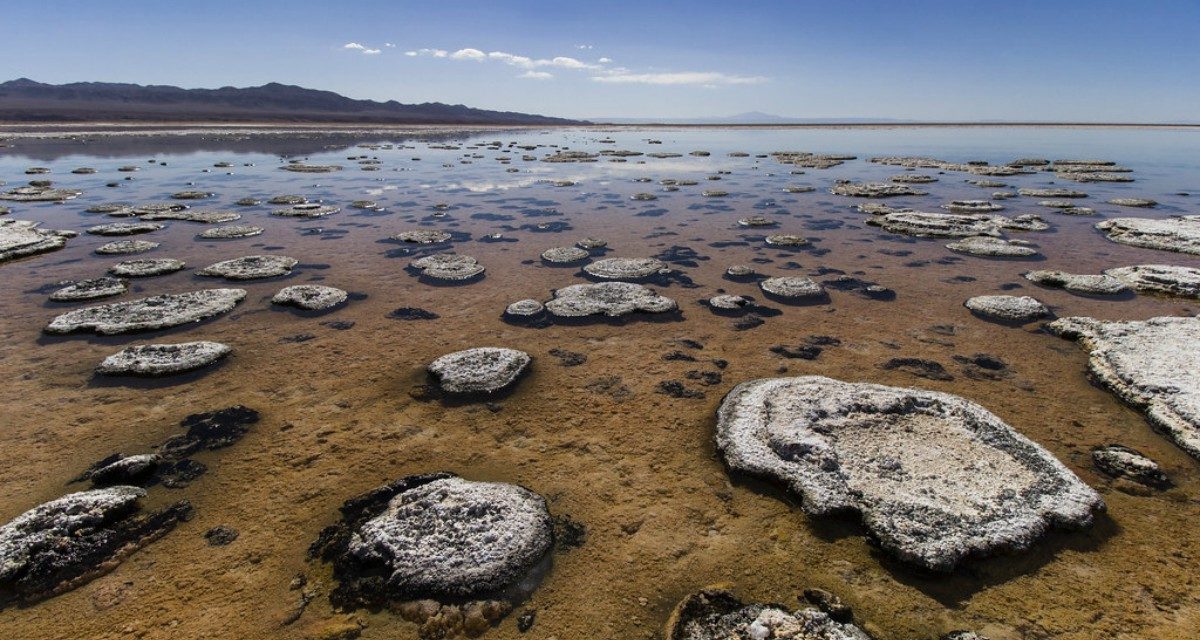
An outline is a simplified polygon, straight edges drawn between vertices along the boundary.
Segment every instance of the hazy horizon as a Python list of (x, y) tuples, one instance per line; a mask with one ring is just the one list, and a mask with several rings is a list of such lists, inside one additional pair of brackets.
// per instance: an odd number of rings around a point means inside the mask
[(983, 18), (976, 7), (952, 2), (856, 2), (835, 7), (811, 2), (757, 4), (752, 11), (733, 11), (718, 3), (608, 3), (602, 6), (567, 6), (538, 2), (397, 7), (371, 0), (336, 8), (309, 2), (247, 4), (216, 0), (199, 9), (128, 1), (95, 6), (72, 2), (12, 7), (7, 13), (12, 24), (36, 24), (53, 13), (57, 37), (51, 47), (35, 30), (15, 30), (0, 42), (0, 79), (24, 77), (47, 83), (94, 81), (176, 85), (188, 88), (244, 87), (276, 82), (333, 91), (352, 98), (411, 103), (438, 102), (583, 119), (715, 119), (755, 111), (791, 119), (1194, 123), (1200, 99), (1200, 3), (1172, 1), (1137, 6), (1119, 2), (1010, 3)]

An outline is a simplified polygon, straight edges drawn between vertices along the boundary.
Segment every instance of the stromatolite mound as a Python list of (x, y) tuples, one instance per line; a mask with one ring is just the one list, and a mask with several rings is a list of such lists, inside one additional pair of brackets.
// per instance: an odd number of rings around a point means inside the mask
[(23, 202), (59, 202), (76, 198), (83, 193), (78, 190), (53, 188), (49, 186), (34, 186), (17, 187), (0, 194), (0, 200)]
[(465, 394), (476, 393), (492, 393), (508, 387), (522, 374), (531, 362), (531, 357), (525, 352), (513, 349), (489, 347), (479, 347), (456, 352), (439, 357), (429, 364), (427, 370), (436, 377), (442, 390), (449, 393)]
[(767, 236), (765, 239), (766, 244), (777, 247), (799, 247), (809, 245), (809, 240), (803, 236), (794, 234), (773, 234)]
[(1002, 210), (1003, 206), (987, 200), (955, 200), (943, 205), (942, 208), (956, 213), (987, 213)]
[(1169, 487), (1172, 483), (1156, 462), (1137, 451), (1120, 445), (1110, 445), (1093, 450), (1092, 455), (1093, 462), (1100, 471), (1115, 478), (1123, 478), (1149, 487), (1161, 489)]
[(339, 207), (317, 203), (310, 203), (304, 202), (285, 209), (274, 210), (271, 214), (280, 217), (313, 218), (319, 218), (335, 214), (341, 211)]
[(778, 481), (802, 498), (802, 508), (813, 516), (854, 510), (883, 548), (905, 561), (931, 570), (948, 571), (967, 556), (1027, 548), (1051, 526), (1085, 527), (1104, 504), (1100, 497), (1046, 450), (1024, 437), (981, 406), (957, 396), (936, 392), (862, 383), (849, 383), (818, 376), (753, 380), (736, 386), (725, 398), (718, 412), (716, 443), (731, 469)]
[(1055, 270), (1038, 270), (1025, 273), (1024, 277), (1028, 280), (1047, 287), (1060, 287), (1072, 293), (1087, 295), (1118, 295), (1126, 292), (1130, 289), (1120, 280), (1109, 275), (1101, 274), (1072, 274), (1067, 272)]
[(197, 236), (202, 239), (216, 239), (220, 240), (242, 238), (256, 236), (262, 234), (264, 230), (262, 227), (251, 225), (228, 225), (226, 226), (216, 227), (204, 230)]
[(51, 334), (67, 334), (80, 331), (91, 331), (103, 335), (162, 329), (198, 321), (230, 311), (246, 296), (246, 290), (225, 288), (201, 290), (179, 294), (167, 294), (127, 301), (82, 308), (57, 316), (44, 328), (44, 332)]
[(1019, 240), (1008, 240), (991, 236), (970, 236), (944, 245), (949, 249), (956, 252), (979, 256), (996, 257), (1029, 257), (1038, 255), (1038, 251), (1027, 242)]
[(1106, 201), (1109, 204), (1120, 206), (1139, 208), (1151, 208), (1157, 206), (1157, 202), (1151, 199), (1137, 198), (1114, 198)]
[(342, 166), (338, 165), (312, 165), (297, 161), (291, 161), (280, 168), (291, 172), (304, 173), (328, 173), (342, 170)]
[(562, 318), (579, 318), (594, 315), (617, 317), (639, 312), (652, 313), (663, 313), (677, 310), (677, 305), (674, 299), (663, 296), (640, 284), (621, 282), (607, 282), (594, 284), (578, 284), (559, 289), (554, 292), (554, 298), (545, 304), (545, 308), (551, 315)]
[(13, 603), (27, 605), (78, 586), (113, 569), (128, 555), (171, 530), (180, 520), (188, 517), (191, 508), (185, 501), (156, 512), (142, 513), (140, 502), (146, 491), (133, 486), (115, 486), (110, 488), (73, 493), (42, 504), (20, 515), (0, 528), (0, 607)]
[(67, 239), (75, 237), (75, 232), (39, 229), (37, 222), (21, 220), (1, 219), (0, 224), (0, 263), (17, 258), (45, 253), (63, 248), (66, 244)]
[(410, 266), (418, 271), (423, 278), (437, 282), (448, 283), (464, 283), (481, 277), (487, 269), (473, 257), (459, 254), (446, 253), (432, 255), (421, 258), (412, 262)]
[(108, 243), (96, 248), (94, 252), (101, 255), (120, 255), (140, 253), (155, 249), (160, 245), (160, 243), (151, 241), (139, 240), (123, 240)]
[(139, 222), (135, 223), (112, 223), (93, 226), (86, 229), (87, 233), (95, 235), (108, 236), (122, 236), (149, 233), (165, 228), (162, 224), (147, 222)]
[(249, 280), (275, 277), (289, 274), (298, 261), (290, 257), (278, 255), (251, 255), (215, 263), (197, 271), (197, 275), (215, 277), (220, 277), (231, 280)]
[(826, 298), (827, 294), (823, 286), (810, 278), (794, 276), (766, 278), (758, 284), (763, 292), (778, 299), (790, 301), (800, 301), (817, 300)]
[(1114, 242), (1140, 247), (1193, 254), (1200, 254), (1200, 216), (1192, 215), (1179, 218), (1154, 219), (1146, 218), (1113, 218), (1096, 223), (1096, 228), (1106, 233), (1107, 237)]
[(868, 224), (879, 226), (892, 233), (899, 233), (921, 237), (946, 237), (999, 236), (1003, 230), (1024, 231), (1039, 231), (1047, 229), (1048, 225), (1035, 215), (1024, 215), (1011, 218), (997, 215), (977, 214), (949, 214), (911, 211), (879, 215), (867, 220)]
[(1111, 277), (1140, 293), (1151, 293), (1183, 297), (1200, 298), (1200, 268), (1166, 265), (1136, 265), (1132, 266), (1109, 269), (1104, 272), (1106, 276)]
[(291, 306), (310, 311), (330, 309), (347, 301), (348, 293), (342, 289), (321, 285), (295, 285), (284, 288), (273, 296), (272, 303), (280, 305)]
[(837, 185), (830, 189), (830, 193), (836, 195), (858, 197), (878, 198), (900, 196), (916, 196), (927, 195), (927, 192), (918, 190), (905, 184), (873, 183), (844, 183)]
[(806, 607), (790, 612), (780, 604), (745, 604), (724, 588), (708, 588), (687, 597), (676, 606), (668, 622), (665, 640), (870, 640), (870, 636), (843, 616), (831, 614), (816, 607)]
[(1028, 296), (990, 295), (971, 297), (964, 304), (971, 312), (986, 319), (1005, 323), (1022, 324), (1044, 317), (1051, 313), (1040, 301)]
[(127, 282), (118, 278), (103, 277), (99, 278), (77, 281), (57, 290), (50, 294), (49, 299), (58, 302), (80, 301), (112, 296), (124, 293), (128, 288)]
[(506, 317), (519, 318), (529, 318), (534, 317), (540, 314), (544, 311), (544, 306), (540, 301), (533, 299), (523, 299), (510, 304), (506, 308), (504, 313)]
[(217, 362), (230, 354), (232, 349), (224, 344), (208, 341), (198, 341), (172, 344), (152, 344), (131, 346), (105, 358), (96, 369), (98, 374), (114, 376), (122, 375), (155, 377), (177, 374), (196, 370)]
[(119, 262), (109, 268), (109, 273), (116, 276), (127, 277), (149, 277), (177, 272), (185, 268), (186, 263), (177, 259), (136, 259)]
[(229, 211), (184, 211), (168, 210), (140, 215), (140, 219), (152, 221), (161, 220), (175, 220), (207, 224), (218, 224), (235, 221), (241, 219), (241, 214)]
[(1144, 321), (1107, 322), (1087, 317), (1061, 318), (1047, 326), (1050, 331), (1065, 338), (1077, 340), (1089, 351), (1089, 370), (1093, 378), (1122, 399), (1145, 413), (1149, 421), (1176, 444), (1194, 457), (1200, 458), (1200, 317), (1159, 317)]
[(1021, 188), (1017, 190), (1020, 196), (1046, 198), (1086, 198), (1087, 194), (1081, 191), (1067, 188)]
[(399, 233), (391, 236), (391, 239), (407, 243), (422, 244), (437, 244), (447, 242), (453, 238), (451, 234), (444, 231), (428, 229), (418, 229)]
[(648, 278), (661, 273), (669, 269), (665, 263), (655, 258), (604, 258), (588, 264), (583, 268), (584, 272), (593, 277), (606, 280), (636, 280)]
[(510, 612), (514, 602), (528, 596), (536, 586), (538, 571), (554, 544), (553, 520), (542, 497), (522, 487), (506, 483), (469, 481), (445, 472), (406, 477), (345, 501), (340, 522), (325, 529), (308, 551), (310, 557), (332, 562), (336, 586), (329, 596), (335, 607), (350, 608), (390, 606), (402, 616), (422, 625), (422, 637), (443, 637), (464, 632), (475, 637)]
[(554, 247), (543, 252), (540, 257), (545, 262), (552, 264), (568, 265), (569, 264), (577, 264), (590, 257), (589, 251), (583, 248), (577, 247)]

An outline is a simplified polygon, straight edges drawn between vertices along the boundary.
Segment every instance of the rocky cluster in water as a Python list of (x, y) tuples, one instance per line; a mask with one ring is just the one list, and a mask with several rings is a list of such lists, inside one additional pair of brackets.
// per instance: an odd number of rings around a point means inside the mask
[(439, 386), (444, 392), (456, 394), (493, 393), (501, 390), (513, 384), (527, 368), (532, 360), (528, 353), (513, 349), (489, 347), (478, 347), (448, 354), (437, 358), (428, 365), (427, 369), (438, 381)]
[(802, 499), (801, 507), (812, 516), (853, 510), (882, 547), (904, 561), (932, 570), (948, 571), (966, 557), (1027, 548), (1051, 526), (1086, 527), (1104, 504), (1098, 495), (1042, 447), (1025, 438), (980, 405), (949, 394), (808, 376), (754, 380), (738, 385), (726, 397), (718, 412), (716, 442), (725, 463), (733, 470), (775, 480)]
[(57, 316), (43, 330), (49, 334), (66, 334), (84, 331), (90, 331), (103, 335), (117, 334), (162, 329), (199, 321), (231, 310), (247, 295), (244, 289), (208, 289), (178, 294), (166, 294), (133, 300), (77, 309)]

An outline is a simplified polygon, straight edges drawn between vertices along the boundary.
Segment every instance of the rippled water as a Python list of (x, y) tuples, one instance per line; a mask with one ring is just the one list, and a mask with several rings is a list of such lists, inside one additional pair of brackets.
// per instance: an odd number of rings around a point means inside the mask
[[(46, 338), (40, 328), (71, 305), (47, 302), (48, 284), (101, 275), (116, 259), (91, 252), (112, 239), (82, 234), (60, 251), (0, 265), (4, 312), (0, 318), (0, 487), (0, 522), (81, 486), (66, 484), (89, 464), (115, 452), (142, 454), (176, 432), (183, 416), (239, 403), (259, 409), (264, 418), (234, 447), (200, 455), (210, 472), (186, 489), (153, 491), (151, 505), (187, 498), (197, 516), (100, 579), (32, 607), (0, 611), (0, 627), (19, 637), (317, 637), (341, 624), (362, 622), (362, 638), (415, 637), (415, 626), (389, 613), (336, 613), (319, 597), (294, 624), (280, 626), (300, 597), (288, 585), (301, 572), (316, 586), (328, 582), (328, 568), (305, 562), (305, 549), (346, 498), (401, 476), (445, 469), (469, 478), (517, 482), (548, 497), (551, 509), (587, 526), (586, 543), (554, 555), (553, 566), (526, 606), (539, 611), (531, 638), (657, 638), (672, 606), (685, 594), (712, 583), (729, 582), (748, 599), (789, 603), (806, 586), (829, 589), (855, 607), (856, 617), (881, 638), (924, 638), (967, 627), (997, 638), (1186, 638), (1200, 621), (1197, 463), (1153, 432), (1141, 416), (1086, 381), (1084, 351), (1033, 326), (1011, 328), (976, 320), (961, 305), (968, 296), (1009, 291), (1037, 296), (1060, 316), (1087, 315), (1116, 320), (1196, 313), (1194, 301), (1148, 297), (1108, 301), (1039, 288), (1019, 276), (1034, 267), (1082, 273), (1143, 262), (1200, 266), (1196, 257), (1117, 245), (1091, 228), (1102, 217), (1200, 213), (1200, 132), (1188, 129), (888, 129), (478, 131), (431, 140), (378, 134), (360, 140), (394, 147), (359, 148), (342, 136), (313, 135), (288, 140), (98, 139), (85, 144), (17, 139), (0, 152), (0, 179), (13, 186), (42, 177), (85, 193), (63, 204), (12, 203), (9, 217), (74, 231), (115, 219), (84, 211), (94, 204), (158, 202), (183, 189), (215, 192), (192, 208), (234, 210), (265, 234), (221, 243), (195, 239), (203, 225), (178, 221), (142, 238), (163, 243), (142, 257), (182, 258), (189, 270), (138, 281), (122, 299), (219, 285), (192, 272), (215, 261), (256, 253), (279, 253), (301, 261), (290, 277), (240, 284), (250, 295), (233, 313), (203, 323), (148, 335)], [(715, 410), (723, 394), (740, 381), (779, 374), (815, 374), (948, 391), (976, 400), (1053, 453), (1106, 497), (1109, 512), (1087, 531), (1051, 534), (1026, 553), (971, 562), (950, 576), (921, 575), (872, 550), (855, 519), (809, 519), (785, 494), (727, 474), (711, 445)], [(1086, 190), (1097, 217), (1066, 216), (1024, 197), (1005, 201), (1004, 214), (1038, 213), (1053, 226), (1048, 232), (1011, 235), (1037, 244), (1044, 260), (992, 260), (951, 253), (938, 241), (885, 234), (851, 207), (860, 201), (828, 194), (835, 180), (883, 180), (902, 170), (865, 161), (880, 154), (1001, 163), (1020, 157), (1109, 159), (1135, 170), (1133, 184), (1078, 184), (1044, 173), (992, 179), (1017, 187), (1058, 185)], [(683, 314), (668, 320), (530, 328), (506, 324), (500, 314), (508, 303), (585, 281), (577, 268), (544, 265), (538, 254), (589, 236), (607, 239), (610, 256), (661, 256), (681, 275), (654, 287), (679, 302)], [(535, 356), (533, 372), (497, 404), (444, 405), (413, 391), (427, 382), (423, 365), (445, 352), (486, 345), (520, 348)], [(762, 325), (742, 330), (698, 303), (720, 291), (763, 298), (755, 285), (722, 277), (732, 264), (752, 264), (765, 275), (852, 276), (893, 289), (895, 301), (874, 300), (834, 289), (829, 304), (797, 307), (768, 302)], [(233, 357), (215, 369), (158, 383), (98, 380), (91, 371), (108, 353), (158, 338), (219, 340), (235, 348)], [(453, 231), (452, 250), (475, 257), (488, 268), (483, 280), (459, 287), (429, 287), (406, 270), (414, 250), (384, 239), (416, 227)], [(1178, 484), (1173, 491), (1138, 497), (1114, 490), (1090, 465), (1090, 449), (1117, 441), (1157, 459)], [(318, 317), (273, 309), (268, 298), (286, 284), (330, 284), (359, 295), (343, 308)], [(967, 173), (945, 172), (920, 195), (885, 202), (930, 211), (952, 199), (985, 198), (993, 191), (966, 184)], [(681, 158), (553, 164), (520, 159), (554, 152), (552, 145), (578, 150), (620, 149), (683, 153)], [(235, 200), (295, 193), (344, 208), (318, 221), (274, 217), (272, 204), (240, 208)], [(859, 159), (797, 175), (765, 154), (781, 149), (856, 155)], [(930, 380), (880, 366), (896, 356), (941, 362), (954, 380)], [(785, 359), (770, 347), (803, 345), (811, 335), (838, 338), (814, 360)], [(1009, 370), (991, 379), (974, 374), (953, 358), (980, 353), (998, 356)], [(295, 174), (280, 170), (280, 154), (346, 168), (332, 174)], [(764, 233), (804, 234), (813, 245), (792, 252), (764, 245)], [(241, 531), (233, 545), (209, 548), (201, 534), (220, 523)], [(1106, 205), (1111, 197), (1148, 197), (1161, 203), (1151, 211)], [(437, 313), (437, 320), (399, 320), (388, 314), (406, 306)], [(763, 215), (780, 223), (767, 232), (737, 226), (747, 215)], [(663, 381), (676, 381), (702, 397), (677, 398), (658, 392)], [(512, 615), (486, 637), (520, 638)], [(665, 193), (659, 179), (695, 179), (700, 184)], [(553, 348), (583, 354), (587, 362), (565, 367)], [(379, 160), (379, 171), (360, 171), (358, 156)], [(349, 208), (363, 198), (377, 201), (379, 212)], [(785, 193), (790, 184), (816, 187), (812, 193)], [(35, 165), (51, 167), (50, 175), (24, 176)], [(653, 202), (629, 200), (644, 190), (659, 195)], [(723, 199), (700, 196), (706, 188), (730, 192)], [(94, 166), (96, 175), (71, 175), (77, 166)]]

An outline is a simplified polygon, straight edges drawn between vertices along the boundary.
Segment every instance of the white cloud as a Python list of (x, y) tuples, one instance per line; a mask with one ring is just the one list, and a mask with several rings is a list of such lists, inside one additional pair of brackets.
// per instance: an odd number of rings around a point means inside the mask
[[(759, 84), (770, 81), (764, 76), (746, 76), (716, 72), (666, 72), (642, 73), (623, 67), (612, 67), (604, 66), (613, 62), (611, 58), (601, 56), (596, 63), (586, 62), (575, 57), (559, 56), (551, 58), (537, 58), (500, 51), (485, 52), (475, 48), (461, 48), (451, 53), (446, 50), (425, 48), (405, 51), (404, 55), (411, 57), (431, 57), (480, 62), (493, 61), (525, 70), (518, 78), (549, 80), (555, 76), (541, 69), (552, 68), (588, 71), (592, 72), (591, 79), (597, 82), (614, 84), (677, 85), (695, 85), (713, 88), (718, 86)], [(585, 50), (592, 49), (592, 45), (576, 45), (577, 49)]]
[(471, 60), (482, 61), (487, 58), (487, 54), (477, 49), (471, 48), (465, 48), (456, 51), (450, 55), (450, 59), (461, 60)]
[(577, 45), (576, 49), (583, 50), (589, 50), (593, 49), (593, 45), (584, 44), (580, 44), (582, 45)]
[(607, 75), (594, 76), (590, 79), (597, 82), (610, 83), (664, 85), (701, 85), (706, 86), (729, 85), (743, 85), (760, 84), (768, 81), (768, 78), (760, 76), (741, 76), (715, 72), (638, 73), (632, 73), (625, 69), (621, 69)]
[(383, 45), (387, 48), (395, 48), (396, 46), (395, 44), (391, 43), (386, 43)]
[(365, 55), (376, 55), (381, 54), (382, 51), (379, 49), (365, 49), (361, 52)]
[(366, 48), (365, 46), (355, 42), (351, 42), (344, 45), (343, 48), (346, 49), (361, 50), (365, 50)]

